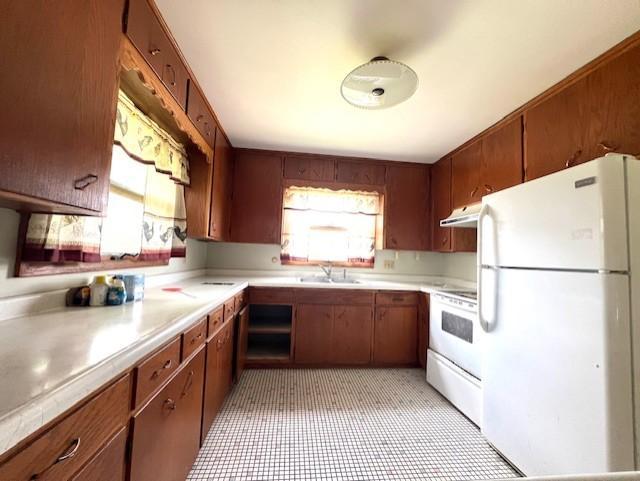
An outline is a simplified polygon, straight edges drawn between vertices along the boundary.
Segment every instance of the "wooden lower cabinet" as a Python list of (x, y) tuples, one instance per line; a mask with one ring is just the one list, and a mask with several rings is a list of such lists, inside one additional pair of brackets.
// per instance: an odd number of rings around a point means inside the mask
[(296, 363), (300, 363), (321, 364), (329, 362), (332, 345), (333, 335), (333, 306), (320, 304), (299, 304), (296, 309), (295, 328), (295, 351), (294, 358)]
[(189, 472), (199, 449), (202, 408), (202, 403), (205, 362), (205, 353), (203, 348), (181, 369), (177, 375), (134, 416), (133, 425), (131, 458), (130, 481), (183, 481)]
[(118, 431), (127, 424), (129, 415), (131, 384), (131, 376), (127, 375), (105, 389), (22, 449), (14, 456), (0, 465), (0, 480), (15, 481), (62, 481), (70, 479), (85, 463), (89, 462), (112, 437)]
[(373, 358), (374, 364), (386, 365), (395, 364), (415, 364), (417, 360), (418, 306), (377, 306), (375, 312)]
[(421, 368), (426, 368), (429, 333), (429, 313), (430, 299), (429, 294), (421, 293), (419, 299), (418, 314), (419, 318), (418, 323), (418, 362)]
[(127, 444), (127, 429), (123, 428), (96, 456), (92, 461), (88, 464), (76, 475), (70, 481), (125, 481), (126, 476)]
[(206, 374), (204, 390), (203, 408), (201, 432), (201, 442), (203, 442), (231, 387), (232, 379), (233, 345), (233, 329), (234, 325), (232, 321), (228, 321), (210, 340), (207, 344), (206, 351)]
[(334, 317), (332, 337), (331, 356), (332, 363), (349, 365), (360, 364), (368, 364), (371, 360), (371, 345), (373, 330), (373, 310), (371, 306), (362, 306), (336, 305), (334, 308)]
[(244, 306), (238, 315), (238, 321), (236, 344), (235, 369), (235, 380), (237, 381), (241, 378), (247, 359), (248, 342), (249, 320), (249, 310), (248, 306)]

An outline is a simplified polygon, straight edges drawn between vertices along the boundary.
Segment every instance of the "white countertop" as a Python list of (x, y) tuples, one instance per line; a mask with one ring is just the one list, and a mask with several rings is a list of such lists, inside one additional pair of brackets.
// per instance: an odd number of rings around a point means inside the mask
[[(141, 359), (189, 327), (227, 299), (248, 286), (402, 290), (432, 292), (442, 289), (441, 283), (426, 281), (381, 281), (373, 279), (362, 279), (356, 284), (301, 282), (298, 277), (198, 277), (169, 284), (165, 287), (181, 287), (183, 292), (168, 292), (159, 287), (145, 290), (145, 301), (123, 305), (94, 308), (64, 308), (0, 321), (0, 455), (90, 394), (134, 365)], [(211, 285), (204, 282), (228, 282), (232, 285)]]

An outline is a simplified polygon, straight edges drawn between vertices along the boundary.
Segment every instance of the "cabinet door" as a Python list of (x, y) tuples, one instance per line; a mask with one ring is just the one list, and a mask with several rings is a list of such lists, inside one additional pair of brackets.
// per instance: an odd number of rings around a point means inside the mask
[(376, 308), (374, 330), (374, 344), (373, 359), (375, 364), (390, 365), (403, 365), (416, 363), (417, 359), (418, 312), (416, 306), (380, 306)]
[(222, 133), (218, 132), (216, 136), (213, 172), (212, 194), (210, 222), (210, 235), (214, 240), (223, 241), (229, 240), (232, 180), (232, 150), (230, 145)]
[(601, 156), (611, 151), (640, 155), (640, 45), (636, 47), (598, 67), (595, 71), (528, 110), (525, 115), (525, 180), (531, 180)]
[(385, 178), (386, 170), (384, 165), (371, 162), (360, 162), (337, 160), (337, 171), (336, 178), (338, 182), (354, 184), (363, 184), (380, 186), (385, 184)]
[(187, 114), (190, 119), (198, 130), (205, 138), (207, 142), (211, 147), (215, 147), (216, 127), (215, 121), (205, 97), (195, 84), (191, 83), (189, 91), (187, 110)]
[(385, 227), (384, 244), (386, 249), (413, 250), (428, 250), (430, 246), (429, 225), (429, 195), (430, 187), (429, 166), (423, 165), (400, 165), (387, 167), (387, 178), (384, 219)]
[(209, 239), (212, 195), (213, 169), (213, 162), (207, 161), (206, 156), (194, 148), (189, 151), (190, 163), (190, 175), (191, 183), (189, 187), (184, 189), (187, 215), (188, 235), (190, 238), (201, 239)]
[[(73, 208), (99, 213), (106, 208), (114, 130), (119, 68), (118, 57), (121, 37), (124, 0), (96, 0), (53, 2), (22, 0), (14, 2), (3, 2), (2, 11), (3, 26), (0, 30), (0, 55), (3, 73), (0, 77), (0, 90), (3, 96), (2, 135), (0, 142), (0, 191), (11, 193), (4, 196), (7, 203), (17, 194), (33, 198), (33, 202), (23, 198), (22, 208), (32, 205), (46, 205), (60, 212), (79, 212)], [(63, 205), (49, 206), (48, 201)]]
[(452, 179), (451, 183), (452, 195), (452, 208), (457, 208), (472, 204), (480, 201), (482, 196), (482, 192), (480, 188), (480, 173), (482, 154), (482, 141), (476, 141), (471, 145), (456, 153), (452, 157)]
[(82, 470), (71, 479), (71, 481), (124, 481), (126, 474), (127, 434), (127, 429), (123, 428)]
[(296, 309), (295, 328), (295, 353), (294, 357), (296, 363), (304, 363), (321, 364), (329, 361), (332, 348), (333, 332), (333, 307), (330, 305), (308, 304), (299, 304)]
[(223, 375), (224, 399), (230, 391), (233, 384), (233, 364), (235, 340), (235, 317), (227, 323), (224, 342), (223, 359), (222, 365), (223, 369)]
[(282, 176), (282, 158), (279, 154), (265, 153), (258, 153), (250, 151), (236, 152), (234, 165), (233, 192), (231, 227), (231, 241), (238, 242), (280, 244), (281, 240)]
[(334, 181), (335, 162), (334, 159), (322, 157), (293, 155), (287, 155), (284, 162), (284, 177), (288, 179), (295, 179), (315, 181)]
[(131, 458), (131, 481), (173, 481), (185, 479), (199, 450), (204, 372), (204, 351), (202, 350), (134, 417)]
[(482, 152), (480, 194), (485, 195), (513, 186), (522, 182), (523, 176), (522, 147), (522, 117), (519, 117), (499, 129), (489, 134), (482, 139)]
[(211, 426), (221, 407), (224, 397), (222, 383), (222, 370), (221, 366), (222, 356), (220, 353), (223, 348), (223, 342), (225, 330), (221, 329), (208, 343), (206, 349), (205, 383), (204, 392), (201, 442), (203, 442)]
[(429, 334), (429, 305), (430, 299), (429, 294), (421, 293), (419, 299), (419, 304), (418, 308), (419, 314), (418, 339), (418, 360), (420, 367), (425, 368), (427, 360), (427, 353)]
[(437, 162), (432, 166), (431, 173), (432, 205), (432, 249), (441, 252), (449, 252), (452, 250), (451, 227), (440, 227), (440, 221), (448, 216), (451, 212), (451, 158), (447, 157)]
[(246, 305), (240, 312), (238, 316), (238, 326), (236, 344), (237, 347), (236, 352), (236, 360), (235, 375), (236, 381), (239, 381), (242, 375), (247, 358), (248, 340), (249, 318), (249, 309)]
[(371, 306), (343, 305), (336, 305), (334, 308), (334, 320), (331, 359), (332, 363), (349, 365), (358, 364), (368, 364), (371, 359), (371, 349), (373, 329), (373, 312)]

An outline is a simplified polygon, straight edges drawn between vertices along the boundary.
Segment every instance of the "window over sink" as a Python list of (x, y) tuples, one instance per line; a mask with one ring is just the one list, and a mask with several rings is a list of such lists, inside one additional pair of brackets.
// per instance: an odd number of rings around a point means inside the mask
[(285, 188), (283, 198), (283, 216), (281, 252), (281, 262), (285, 264), (311, 264), (330, 263), (337, 265), (356, 267), (374, 267), (375, 249), (381, 247), (383, 199), (381, 194), (377, 192), (342, 190), (333, 190), (325, 188), (292, 186)]

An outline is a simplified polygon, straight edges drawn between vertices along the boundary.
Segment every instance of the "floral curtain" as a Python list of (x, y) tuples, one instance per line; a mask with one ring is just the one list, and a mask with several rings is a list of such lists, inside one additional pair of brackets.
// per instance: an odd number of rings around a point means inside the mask
[(168, 261), (171, 257), (184, 257), (186, 253), (186, 212), (184, 194), (184, 186), (189, 184), (189, 168), (185, 149), (135, 107), (129, 98), (120, 91), (111, 167), (109, 200), (107, 214), (105, 218), (67, 215), (32, 214), (29, 219), (22, 258), (26, 261), (69, 262), (99, 262), (104, 258), (136, 258), (140, 260)]
[(380, 195), (374, 192), (336, 191), (325, 189), (306, 187), (290, 187), (285, 190), (283, 202), (283, 228), (281, 252), (281, 261), (286, 262), (342, 262), (364, 266), (373, 266), (375, 253), (377, 221), (381, 208)]

